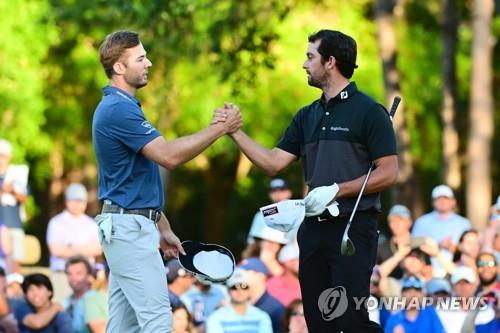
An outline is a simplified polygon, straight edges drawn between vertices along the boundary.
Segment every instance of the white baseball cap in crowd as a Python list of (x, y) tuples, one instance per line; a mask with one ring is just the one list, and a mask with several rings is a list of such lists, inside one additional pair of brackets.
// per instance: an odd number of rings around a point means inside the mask
[(205, 284), (212, 282), (224, 282), (232, 276), (235, 268), (235, 260), (233, 254), (226, 248), (220, 245), (214, 244), (206, 244), (199, 242), (189, 240), (182, 242), (182, 246), (186, 253), (186, 255), (179, 254), (179, 261), (183, 268), (190, 272), (201, 282)]
[(8, 156), (12, 156), (12, 146), (10, 142), (4, 139), (0, 139), (0, 155)]
[(449, 186), (445, 185), (437, 185), (432, 191), (432, 198), (433, 200), (438, 198), (441, 197), (446, 197), (451, 199), (454, 198), (454, 194), (452, 190)]
[(6, 284), (7, 286), (13, 283), (23, 284), (24, 278), (20, 273), (14, 272), (15, 273), (11, 273), (6, 276)]
[(79, 183), (71, 183), (67, 188), (65, 192), (65, 199), (69, 201), (73, 200), (78, 201), (87, 201), (88, 197), (88, 194), (86, 189), (85, 186)]
[(233, 275), (226, 281), (226, 286), (230, 288), (234, 286), (239, 284), (242, 285), (248, 285), (249, 281), (246, 271), (244, 269), (237, 267), (234, 271)]
[(476, 280), (476, 275), (472, 269), (472, 268), (465, 266), (459, 266), (452, 275), (451, 278), (451, 282), (453, 285), (457, 283), (462, 280), (464, 280), (468, 282), (469, 283), (474, 283)]
[(284, 232), (288, 232), (298, 226), (304, 220), (305, 214), (305, 205), (303, 200), (285, 200), (280, 202), (265, 206), (260, 208), (262, 214), (265, 222), (268, 227)]

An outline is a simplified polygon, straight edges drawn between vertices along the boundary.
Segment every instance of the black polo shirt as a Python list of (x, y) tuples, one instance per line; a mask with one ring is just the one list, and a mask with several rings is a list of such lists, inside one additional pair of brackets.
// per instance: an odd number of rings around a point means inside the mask
[[(343, 91), (326, 103), (323, 96), (311, 104), (303, 108), (296, 114), (277, 147), (295, 155), (302, 160), (306, 184), (312, 189), (321, 186), (331, 185), (335, 182), (339, 183), (355, 179), (367, 173), (370, 162), (384, 156), (397, 154), (395, 136), (391, 121), (386, 110), (371, 98), (357, 89), (355, 83), (351, 82)], [(372, 210), (380, 211), (380, 193), (376, 193), (363, 196), (358, 207), (359, 211)], [(339, 208), (342, 213), (352, 212), (357, 197), (351, 198), (342, 198), (338, 200)]]

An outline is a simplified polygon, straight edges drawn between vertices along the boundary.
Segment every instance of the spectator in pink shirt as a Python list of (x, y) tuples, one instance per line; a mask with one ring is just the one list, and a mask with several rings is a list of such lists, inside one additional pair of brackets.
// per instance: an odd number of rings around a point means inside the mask
[(284, 270), (282, 275), (270, 277), (267, 281), (267, 289), (269, 293), (281, 302), (284, 306), (288, 306), (294, 299), (301, 299), (300, 284), (298, 278), (299, 254), (299, 249), (297, 243), (290, 243), (281, 249), (278, 260), (283, 266)]

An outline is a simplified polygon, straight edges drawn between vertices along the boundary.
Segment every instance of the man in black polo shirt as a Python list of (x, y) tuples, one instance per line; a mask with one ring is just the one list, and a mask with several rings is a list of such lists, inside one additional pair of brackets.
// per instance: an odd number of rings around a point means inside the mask
[[(302, 159), (306, 183), (310, 191), (306, 200), (306, 218), (298, 232), (298, 240), (300, 248), (300, 270), (299, 275), (307, 324), (310, 332), (382, 332), (381, 326), (369, 320), (366, 308), (357, 309), (353, 297), (367, 297), (369, 293), (369, 281), (376, 258), (377, 244), (377, 214), (380, 210), (379, 192), (396, 183), (398, 169), (395, 138), (390, 119), (386, 111), (372, 99), (360, 91), (350, 79), (356, 66), (356, 43), (352, 38), (338, 31), (322, 30), (310, 36), (304, 67), (307, 73), (309, 85), (319, 88), (323, 91), (321, 98), (298, 111), (276, 148), (270, 150), (262, 147), (240, 130), (230, 135), (243, 152), (259, 167), (269, 174), (274, 175), (298, 159)], [(375, 164), (349, 233), (357, 252), (352, 256), (341, 256), (340, 246), (343, 233), (371, 161)], [(342, 294), (328, 293), (327, 303), (317, 304), (324, 290), (341, 286), (346, 289), (348, 304), (340, 304), (346, 300), (333, 296)], [(332, 217), (327, 209), (336, 200), (340, 213), (337, 217)], [(225, 108), (218, 111), (224, 113), (226, 109), (238, 107), (226, 103)], [(345, 311), (335, 311), (335, 307), (340, 308), (347, 307)]]

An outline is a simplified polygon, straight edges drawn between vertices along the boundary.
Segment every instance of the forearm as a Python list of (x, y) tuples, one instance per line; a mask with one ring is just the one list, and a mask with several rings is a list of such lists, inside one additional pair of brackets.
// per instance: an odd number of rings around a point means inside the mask
[(273, 151), (266, 148), (257, 143), (241, 130), (239, 130), (234, 133), (230, 136), (239, 148), (252, 162), (256, 166), (261, 169), (267, 174), (271, 176), (277, 174), (282, 168), (277, 163), (277, 161), (274, 157)]
[(379, 265), (379, 270), (381, 277), (385, 277), (389, 276), (392, 271), (397, 267), (404, 258), (404, 256), (396, 252), (394, 255), (387, 259)]
[(447, 257), (446, 258), (440, 250), (434, 257), (435, 257), (437, 261), (441, 264), (448, 274), (452, 275), (455, 271), (456, 269), (456, 265), (450, 260)]
[(50, 255), (62, 258), (68, 258), (77, 254), (74, 249), (71, 245), (59, 244), (53, 244), (53, 243), (48, 245), (50, 251)]
[(23, 324), (28, 327), (32, 329), (38, 330), (48, 325), (53, 319), (57, 314), (59, 310), (53, 303), (48, 309), (35, 313), (27, 315), (23, 320)]
[(2, 318), (7, 315), (9, 314), (10, 310), (7, 300), (7, 299), (4, 294), (0, 295), (0, 318)]
[(163, 155), (164, 163), (161, 164), (168, 169), (173, 169), (182, 164), (194, 158), (202, 152), (216, 140), (225, 134), (223, 127), (217, 123), (216, 125), (212, 125), (194, 134), (182, 137), (166, 142)]
[(160, 234), (164, 234), (166, 232), (172, 231), (171, 228), (170, 224), (167, 218), (163, 212), (161, 213), (161, 217), (157, 224)]
[(97, 240), (96, 242), (86, 245), (73, 245), (72, 247), (74, 252), (84, 256), (93, 257), (94, 257), (98, 256), (102, 254), (102, 249)]
[(103, 319), (99, 319), (101, 320), (94, 320), (90, 322), (87, 324), (89, 328), (91, 333), (105, 333), (107, 321)]
[[(372, 170), (366, 186), (364, 192), (366, 194), (379, 192), (388, 188), (395, 184), (397, 181), (397, 177), (398, 169), (396, 156), (387, 157), (386, 163), (379, 165), (375, 168), (372, 168)], [(350, 181), (339, 183), (339, 191), (336, 198), (345, 197), (354, 197), (358, 195), (367, 174)]]

